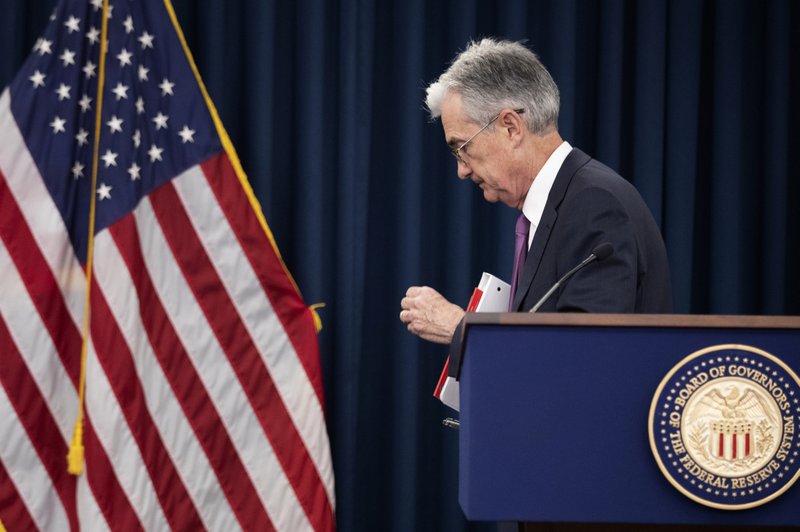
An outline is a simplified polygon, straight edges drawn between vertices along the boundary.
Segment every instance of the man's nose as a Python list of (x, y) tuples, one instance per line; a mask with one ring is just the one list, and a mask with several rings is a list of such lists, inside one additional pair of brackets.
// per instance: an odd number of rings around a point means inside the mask
[(458, 160), (457, 163), (457, 172), (459, 179), (464, 180), (469, 179), (472, 174), (471, 167), (465, 162)]

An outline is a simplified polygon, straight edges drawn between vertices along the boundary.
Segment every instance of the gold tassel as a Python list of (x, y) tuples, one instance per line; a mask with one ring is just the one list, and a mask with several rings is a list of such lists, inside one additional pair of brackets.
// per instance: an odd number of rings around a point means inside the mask
[(79, 475), (83, 473), (84, 457), (83, 434), (83, 424), (81, 419), (76, 422), (74, 429), (73, 437), (70, 446), (67, 457), (68, 469), (68, 473), (75, 475)]
[(327, 307), (325, 303), (316, 303), (309, 306), (309, 310), (311, 311), (315, 327), (317, 333), (321, 332), (323, 326), (322, 321), (316, 309)]

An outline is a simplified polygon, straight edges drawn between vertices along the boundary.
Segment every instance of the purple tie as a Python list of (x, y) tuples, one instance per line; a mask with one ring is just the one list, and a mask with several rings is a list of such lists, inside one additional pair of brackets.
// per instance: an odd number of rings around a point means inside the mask
[(528, 249), (528, 240), (530, 224), (529, 220), (521, 213), (515, 226), (515, 256), (511, 282), (511, 286), (509, 304), (509, 311), (512, 311), (513, 302), (521, 275), (523, 271)]

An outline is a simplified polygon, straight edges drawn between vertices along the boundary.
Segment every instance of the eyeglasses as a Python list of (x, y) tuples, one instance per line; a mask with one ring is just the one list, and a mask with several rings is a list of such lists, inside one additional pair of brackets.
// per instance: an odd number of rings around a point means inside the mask
[[(460, 152), (465, 149), (468, 144), (478, 135), (487, 128), (495, 121), (500, 117), (500, 113), (498, 113), (474, 134), (457, 148), (451, 149), (452, 154), (460, 163), (467, 164), (462, 157)], [(516, 109), (513, 111), (519, 114), (523, 114), (525, 109)]]

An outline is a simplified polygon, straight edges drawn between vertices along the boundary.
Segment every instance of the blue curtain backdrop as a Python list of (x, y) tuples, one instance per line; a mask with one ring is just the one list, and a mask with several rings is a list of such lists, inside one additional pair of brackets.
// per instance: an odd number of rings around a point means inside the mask
[[(800, 58), (800, 1), (594, 1), (252, 0), (173, 0), (196, 61), (239, 153), (285, 259), (308, 303), (325, 302), (321, 340), (329, 423), (337, 482), (337, 520), (340, 531), (482, 529), (485, 525), (465, 523), (456, 499), (457, 435), (440, 425), (447, 412), (431, 396), (446, 350), (426, 344), (408, 334), (398, 320), (399, 302), (409, 284), (429, 284), (463, 305), (483, 270), (510, 277), (515, 213), (502, 206), (486, 204), (472, 184), (459, 182), (439, 124), (430, 122), (422, 106), (424, 88), (471, 39), (487, 35), (528, 42), (551, 71), (563, 94), (560, 128), (565, 138), (618, 171), (638, 187), (662, 228), (670, 257), (677, 312), (703, 313), (800, 314), (799, 256), (800, 214)], [(0, 9), (0, 84), (5, 87), (31, 48), (55, 0), (4, 0)]]

